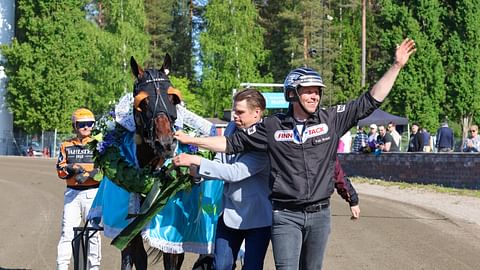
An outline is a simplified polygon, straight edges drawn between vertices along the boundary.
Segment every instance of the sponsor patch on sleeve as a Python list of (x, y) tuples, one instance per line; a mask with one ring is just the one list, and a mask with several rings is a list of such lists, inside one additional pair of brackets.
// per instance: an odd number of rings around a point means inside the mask
[(345, 105), (343, 104), (341, 105), (337, 105), (337, 112), (340, 113), (345, 111)]

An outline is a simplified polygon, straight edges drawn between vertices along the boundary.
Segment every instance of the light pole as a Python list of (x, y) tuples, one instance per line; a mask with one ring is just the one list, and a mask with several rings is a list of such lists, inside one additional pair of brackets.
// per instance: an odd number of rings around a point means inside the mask
[[(325, 64), (326, 66), (325, 59), (325, 51), (331, 51), (329, 52), (333, 51), (325, 47), (326, 27), (325, 27), (327, 22), (331, 22), (334, 18), (330, 15), (325, 13), (325, 9), (326, 5), (325, 4), (325, 0), (322, 0), (322, 35), (321, 52), (322, 54), (321, 59), (322, 63), (321, 70), (321, 76), (323, 76), (323, 78), (326, 78), (325, 73)], [(332, 89), (330, 89), (329, 92), (329, 106), (331, 106), (332, 102)]]
[(361, 88), (365, 87), (366, 71), (366, 0), (362, 0), (362, 36), (361, 49), (362, 53), (361, 58)]

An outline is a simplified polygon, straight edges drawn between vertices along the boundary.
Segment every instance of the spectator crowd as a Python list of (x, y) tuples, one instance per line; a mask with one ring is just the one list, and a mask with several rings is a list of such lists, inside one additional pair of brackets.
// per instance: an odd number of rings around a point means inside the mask
[[(346, 140), (342, 137), (341, 147), (338, 150), (339, 153), (349, 153), (346, 149), (350, 149), (354, 153), (374, 153), (378, 154), (382, 152), (436, 152), (445, 153), (457, 151), (460, 152), (479, 152), (480, 148), (480, 136), (478, 136), (478, 125), (471, 125), (468, 130), (468, 136), (463, 139), (461, 144), (456, 148), (454, 132), (445, 119), (441, 124), (436, 133), (432, 134), (418, 123), (412, 123), (410, 133), (402, 146), (402, 136), (399, 132), (394, 122), (389, 122), (387, 126), (372, 124), (368, 127), (368, 134), (365, 127), (359, 125), (352, 141), (350, 134), (350, 141)], [(351, 141), (351, 148), (348, 146)]]

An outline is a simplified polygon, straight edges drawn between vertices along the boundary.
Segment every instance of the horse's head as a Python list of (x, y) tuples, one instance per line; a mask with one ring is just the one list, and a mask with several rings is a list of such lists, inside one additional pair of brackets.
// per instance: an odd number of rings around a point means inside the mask
[[(136, 127), (136, 132), (141, 140), (140, 144), (145, 144), (149, 146), (153, 152), (152, 159), (161, 160), (172, 157), (175, 149), (176, 143), (173, 137), (173, 125), (176, 118), (176, 109), (174, 104), (168, 97), (168, 89), (172, 87), (168, 77), (168, 69), (171, 63), (171, 59), (168, 53), (165, 57), (163, 65), (159, 70), (151, 68), (144, 70), (137, 64), (136, 60), (132, 56), (130, 62), (133, 74), (136, 78), (133, 95), (134, 97), (134, 116)], [(153, 162), (149, 158), (147, 162)], [(139, 161), (142, 159), (137, 155)], [(140, 162), (140, 166), (145, 165)]]

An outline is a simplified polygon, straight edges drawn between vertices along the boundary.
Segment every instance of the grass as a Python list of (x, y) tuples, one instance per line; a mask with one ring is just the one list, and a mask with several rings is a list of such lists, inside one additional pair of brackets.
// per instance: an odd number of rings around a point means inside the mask
[(360, 177), (349, 177), (355, 183), (365, 183), (374, 185), (378, 185), (388, 187), (397, 187), (400, 189), (419, 189), (429, 191), (454, 195), (466, 196), (480, 198), (480, 190), (453, 188), (447, 187), (431, 184), (426, 185), (426, 184), (409, 183), (401, 182), (386, 181), (379, 179), (375, 179)]

